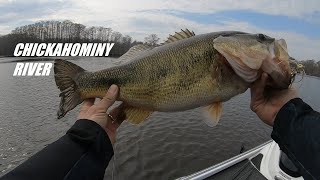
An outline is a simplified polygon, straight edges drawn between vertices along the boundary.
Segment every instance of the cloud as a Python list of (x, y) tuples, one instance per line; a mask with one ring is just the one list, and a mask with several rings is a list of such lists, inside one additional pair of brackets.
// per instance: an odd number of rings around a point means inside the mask
[(12, 30), (11, 27), (12, 26), (4, 25), (0, 25), (0, 35), (3, 35), (8, 33)]
[(274, 31), (260, 28), (247, 22), (223, 18), (223, 20), (217, 19), (211, 23), (201, 23), (187, 19), (181, 16), (176, 15), (182, 12), (186, 12), (202, 14), (209, 14), (218, 13), (223, 11), (244, 10), (273, 15), (279, 15), (302, 19), (311, 23), (315, 23), (319, 22), (320, 17), (319, 13), (320, 1), (316, 0), (311, 0), (307, 2), (298, 0), (278, 1), (280, 0), (265, 0), (253, 1), (245, 0), (241, 1), (225, 0), (217, 0), (213, 1), (205, 0), (196, 2), (193, 0), (140, 0), (136, 1), (124, 0), (113, 1), (109, 0), (102, 1), (98, 0), (32, 0), (28, 1), (16, 0), (0, 0), (0, 34), (7, 33), (9, 25), (13, 29), (18, 26), (42, 20), (64, 20), (68, 19), (89, 26), (93, 25), (110, 27), (122, 33), (131, 35), (134, 39), (143, 40), (146, 35), (153, 33), (158, 34), (163, 41), (169, 34), (184, 28), (188, 28), (193, 30), (198, 34), (216, 31), (229, 30), (236, 30), (255, 33), (260, 32), (286, 39), (290, 52), (293, 56), (301, 59), (312, 58), (320, 58), (320, 53), (318, 50), (320, 46), (320, 39), (313, 39), (307, 36), (288, 31)]
[(288, 32), (270, 32), (270, 34), (274, 34), (285, 39), (288, 45), (289, 53), (292, 57), (296, 58), (301, 60), (312, 59), (320, 60), (320, 54), (319, 50), (320, 46), (320, 39), (313, 39), (300, 34)]
[[(106, 15), (111, 16), (116, 14), (117, 15), (122, 16), (130, 12), (149, 10), (169, 10), (176, 13), (177, 11), (193, 13), (210, 14), (226, 11), (239, 10), (244, 10), (273, 15), (280, 15), (306, 19), (313, 20), (319, 19), (320, 5), (320, 1), (316, 0), (310, 0), (307, 2), (299, 0), (288, 0), (284, 1), (274, 0), (261, 0), (257, 1), (249, 0), (236, 1), (232, 0), (219, 0), (211, 1), (207, 0), (199, 1), (195, 3), (194, 0), (174, 0), (176, 1), (168, 0), (138, 0), (133, 2), (129, 0), (119, 0), (115, 1), (107, 0), (108, 1), (92, 0), (88, 1), (82, 0), (66, 0), (62, 1), (51, 1), (54, 2), (63, 2), (73, 4), (70, 8), (64, 9), (67, 11), (71, 11), (84, 10), (93, 14)], [(40, 2), (47, 2), (47, 0), (41, 0)], [(33, 1), (38, 3), (39, 1)]]
[[(31, 0), (27, 1), (17, 0), (0, 0), (0, 22), (1, 26), (10, 26), (12, 30), (17, 27), (23, 25), (30, 24), (35, 22), (32, 18), (39, 17), (45, 17), (55, 13), (61, 9), (67, 9), (71, 7), (71, 6), (68, 1), (63, 3), (62, 2), (55, 0), (49, 1), (51, 0)], [(5, 34), (10, 32), (10, 30), (4, 29), (0, 29), (0, 34)]]
[(316, 0), (300, 1), (302, 0), (288, 0), (284, 1), (274, 0), (261, 0), (257, 1), (249, 0), (236, 1), (232, 0), (217, 0), (211, 1), (207, 0), (197, 1), (195, 4), (194, 0), (174, 0), (176, 1), (168, 0), (138, 0), (133, 2), (129, 0), (105, 1), (94, 0), (88, 1), (81, 0), (79, 1), (73, 0), (69, 0), (76, 4), (81, 5), (88, 8), (98, 12), (106, 12), (123, 11), (130, 10), (128, 11), (151, 10), (166, 10), (188, 12), (195, 13), (210, 14), (219, 12), (223, 11), (242, 10), (248, 10), (261, 13), (273, 15), (280, 15), (303, 18), (306, 17), (310, 18), (311, 14), (319, 13), (320, 9), (320, 1)]

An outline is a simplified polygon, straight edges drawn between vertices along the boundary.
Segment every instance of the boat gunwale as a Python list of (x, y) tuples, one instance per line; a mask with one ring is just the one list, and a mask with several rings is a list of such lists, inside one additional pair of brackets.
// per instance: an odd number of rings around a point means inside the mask
[(250, 157), (254, 157), (259, 154), (260, 151), (269, 145), (274, 141), (272, 140), (270, 140), (266, 142), (247, 151), (231, 158), (224, 161), (215, 165), (209, 167), (200, 171), (193, 173), (193, 174), (178, 178), (178, 180), (187, 180), (185, 179), (191, 180), (195, 180), (204, 179), (214, 175), (238, 163), (246, 159), (249, 159)]

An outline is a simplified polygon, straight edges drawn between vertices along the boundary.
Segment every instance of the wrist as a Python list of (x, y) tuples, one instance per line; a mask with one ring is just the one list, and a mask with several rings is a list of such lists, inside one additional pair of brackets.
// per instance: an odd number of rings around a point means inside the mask
[(67, 132), (66, 134), (74, 141), (76, 142), (80, 142), (83, 144), (89, 145), (90, 144), (94, 141), (95, 141), (96, 136), (101, 133), (105, 135), (107, 135), (104, 130), (100, 125), (95, 122), (91, 120), (85, 119), (80, 119), (75, 122), (75, 123)]
[(291, 111), (294, 106), (295, 103), (294, 102), (298, 101), (302, 101), (299, 97), (295, 97), (291, 99), (284, 103), (279, 109), (275, 115), (274, 122), (275, 124), (275, 121), (279, 121), (279, 120), (289, 116), (291, 116), (289, 115), (293, 112)]

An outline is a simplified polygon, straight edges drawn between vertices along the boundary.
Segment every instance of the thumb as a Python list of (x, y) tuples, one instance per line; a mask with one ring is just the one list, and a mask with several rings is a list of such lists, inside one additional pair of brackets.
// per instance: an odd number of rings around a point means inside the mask
[(118, 93), (118, 86), (114, 85), (111, 85), (109, 89), (108, 90), (108, 91), (101, 101), (96, 105), (98, 108), (104, 110), (102, 111), (107, 111), (107, 110), (116, 100)]

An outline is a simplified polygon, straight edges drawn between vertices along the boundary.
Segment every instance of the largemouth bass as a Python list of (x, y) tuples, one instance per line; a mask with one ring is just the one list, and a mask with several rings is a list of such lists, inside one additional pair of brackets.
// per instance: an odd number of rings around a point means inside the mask
[(252, 34), (233, 31), (212, 33), (197, 35), (187, 29), (169, 36), (168, 40), (163, 45), (156, 47), (152, 47), (145, 45), (135, 45), (129, 51), (119, 58), (119, 62), (126, 62), (118, 66), (95, 72), (87, 72), (82, 68), (70, 62), (62, 60), (56, 60), (54, 66), (56, 84), (61, 91), (61, 100), (58, 115), (59, 119), (87, 98), (103, 97), (110, 85), (115, 84), (119, 86), (120, 90), (118, 100), (124, 102), (128, 105), (124, 110), (127, 120), (132, 123), (137, 124), (143, 121), (154, 111), (169, 112), (186, 110), (203, 106), (211, 120), (206, 123), (214, 126), (220, 118), (222, 110), (222, 103), (237, 95), (245, 92), (251, 83), (258, 79), (264, 71), (268, 73), (273, 81), (271, 85), (276, 88), (288, 88), (291, 82), (292, 75), (289, 63), (289, 57), (285, 40), (277, 40), (263, 34)]

